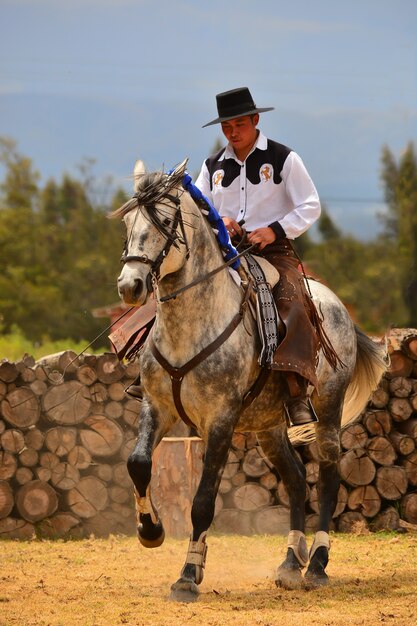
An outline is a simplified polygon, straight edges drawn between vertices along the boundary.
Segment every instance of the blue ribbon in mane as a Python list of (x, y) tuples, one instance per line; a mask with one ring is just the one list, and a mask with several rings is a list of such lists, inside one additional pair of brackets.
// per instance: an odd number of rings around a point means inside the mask
[[(182, 183), (183, 187), (190, 195), (195, 202), (199, 204), (204, 204), (204, 206), (207, 210), (207, 214), (206, 216), (215, 234), (224, 258), (226, 262), (231, 259), (239, 253), (231, 243), (228, 232), (222, 219), (215, 208), (210, 202), (207, 197), (203, 195), (199, 188), (193, 184), (191, 176), (186, 172), (184, 175)], [(240, 263), (240, 259), (238, 259), (230, 266), (234, 269), (238, 269)]]

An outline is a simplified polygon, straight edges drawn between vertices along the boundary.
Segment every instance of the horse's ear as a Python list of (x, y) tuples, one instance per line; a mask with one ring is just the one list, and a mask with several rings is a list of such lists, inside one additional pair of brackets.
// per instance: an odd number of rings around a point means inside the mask
[(188, 157), (182, 161), (182, 162), (175, 166), (175, 168), (171, 171), (170, 175), (176, 177), (174, 176), (184, 175), (188, 162)]
[(136, 192), (138, 188), (140, 177), (144, 175), (146, 170), (145, 169), (145, 165), (143, 161), (141, 160), (137, 160), (135, 164), (133, 176), (134, 176), (134, 191)]

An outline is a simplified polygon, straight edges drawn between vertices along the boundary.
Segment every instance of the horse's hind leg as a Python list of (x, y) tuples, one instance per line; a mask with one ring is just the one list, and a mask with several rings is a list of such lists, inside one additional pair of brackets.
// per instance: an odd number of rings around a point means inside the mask
[(339, 437), (341, 408), (334, 406), (333, 411), (328, 414), (333, 416), (326, 420), (324, 415), (316, 426), (316, 431), (319, 454), (319, 469), (318, 490), (320, 509), (318, 527), (310, 553), (310, 562), (305, 577), (308, 582), (314, 586), (327, 584), (328, 578), (325, 569), (328, 563), (330, 546), (329, 531), (330, 523), (337, 504), (340, 481), (337, 465), (340, 451)]
[(271, 431), (257, 433), (258, 440), (265, 454), (278, 471), (288, 493), (290, 504), (290, 532), (288, 536), (288, 544), (286, 558), (277, 571), (276, 585), (291, 589), (301, 587), (302, 581), (301, 570), (307, 565), (308, 559), (307, 546), (304, 533), (305, 521), (305, 510), (306, 474), (304, 465), (296, 454), (289, 441), (286, 430), (286, 426), (282, 425)]
[(207, 549), (206, 542), (206, 534), (214, 518), (215, 504), (218, 488), (227, 458), (233, 434), (233, 423), (225, 424), (226, 420), (223, 420), (222, 425), (218, 424), (210, 431), (207, 439), (202, 476), (192, 504), (191, 516), (193, 528), (185, 563), (178, 581), (171, 586), (171, 599), (187, 602), (196, 601), (198, 594), (198, 586), (203, 579)]
[(157, 426), (157, 421), (154, 417), (152, 408), (147, 403), (143, 401), (140, 417), (137, 442), (127, 461), (128, 472), (134, 484), (135, 488), (137, 523), (137, 530), (140, 543), (145, 547), (151, 548), (160, 546), (164, 542), (165, 535), (163, 527), (151, 499), (150, 488), (152, 461), (152, 452), (164, 434)]

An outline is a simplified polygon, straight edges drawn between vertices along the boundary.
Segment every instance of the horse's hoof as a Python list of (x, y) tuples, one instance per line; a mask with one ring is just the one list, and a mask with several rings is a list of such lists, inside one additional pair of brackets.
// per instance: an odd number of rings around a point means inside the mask
[(160, 534), (152, 533), (147, 536), (144, 536), (143, 529), (142, 525), (139, 525), (137, 529), (138, 538), (141, 545), (147, 548), (155, 548), (160, 546), (164, 542), (165, 536), (165, 532), (161, 524), (154, 529), (158, 530)]
[(315, 573), (307, 571), (304, 578), (304, 585), (306, 589), (312, 589), (321, 587), (326, 586), (329, 582), (329, 577), (324, 571), (319, 573)]
[(329, 580), (325, 570), (329, 560), (329, 548), (321, 544), (314, 552), (312, 556), (307, 570), (305, 574), (305, 583), (307, 588), (315, 588), (324, 586), (328, 584)]
[(198, 586), (194, 581), (190, 579), (181, 578), (171, 586), (171, 590), (170, 599), (175, 601), (180, 602), (188, 603), (197, 601), (199, 594)]
[(300, 589), (303, 585), (303, 579), (299, 568), (291, 568), (279, 567), (277, 571), (277, 576), (275, 582), (276, 586), (283, 588), (287, 590), (291, 590)]

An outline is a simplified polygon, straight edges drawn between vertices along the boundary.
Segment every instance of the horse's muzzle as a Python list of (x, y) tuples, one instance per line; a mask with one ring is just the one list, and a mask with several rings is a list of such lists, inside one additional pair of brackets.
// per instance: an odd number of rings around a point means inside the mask
[(147, 295), (147, 289), (144, 281), (140, 278), (136, 278), (128, 280), (124, 279), (121, 274), (118, 279), (118, 294), (125, 304), (137, 306), (143, 304)]

